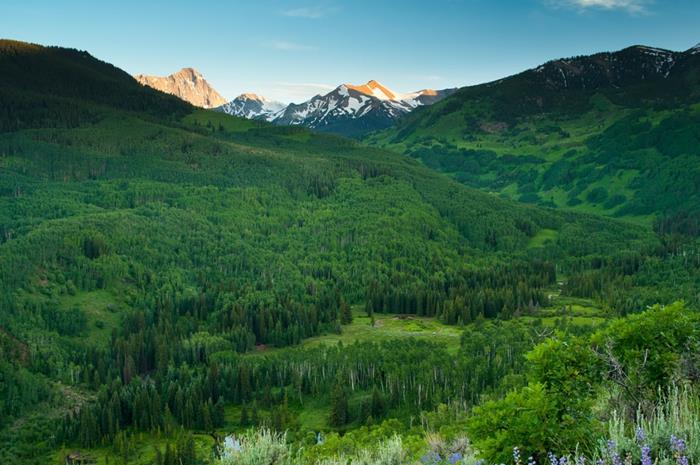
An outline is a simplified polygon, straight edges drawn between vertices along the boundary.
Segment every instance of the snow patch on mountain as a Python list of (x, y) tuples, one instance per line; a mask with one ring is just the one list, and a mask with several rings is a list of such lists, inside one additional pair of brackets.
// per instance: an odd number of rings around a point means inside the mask
[(357, 125), (353, 122), (364, 118), (367, 122), (360, 125), (366, 131), (386, 127), (402, 116), (420, 106), (432, 104), (454, 92), (452, 89), (437, 91), (428, 89), (404, 94), (392, 91), (374, 79), (362, 85), (343, 84), (324, 95), (317, 95), (305, 102), (285, 106), (277, 102), (271, 102), (263, 97), (253, 94), (243, 94), (232, 101), (216, 109), (229, 114), (252, 119), (261, 119), (281, 125), (299, 125), (311, 128), (335, 128), (347, 125)]
[(269, 100), (256, 94), (247, 93), (240, 95), (233, 100), (215, 109), (217, 110), (232, 115), (250, 119), (270, 121), (274, 120), (277, 114), (286, 107), (283, 103)]

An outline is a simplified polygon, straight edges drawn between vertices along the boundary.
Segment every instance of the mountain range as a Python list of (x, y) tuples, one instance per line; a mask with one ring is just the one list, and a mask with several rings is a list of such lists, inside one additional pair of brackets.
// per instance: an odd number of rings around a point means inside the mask
[(432, 90), (426, 89), (409, 93), (398, 93), (373, 80), (363, 85), (342, 84), (326, 95), (317, 95), (309, 100), (299, 104), (292, 103), (287, 105), (252, 93), (245, 93), (228, 102), (208, 83), (201, 73), (192, 68), (184, 68), (179, 71), (166, 77), (138, 75), (134, 78), (142, 84), (176, 96), (196, 106), (208, 109), (213, 109), (228, 114), (249, 119), (268, 121), (278, 125), (302, 126), (324, 132), (329, 132), (352, 137), (356, 137), (391, 126), (402, 117), (420, 106), (431, 105), (454, 93), (457, 89)]
[(152, 76), (140, 74), (135, 76), (135, 79), (142, 84), (153, 88), (176, 96), (196, 106), (204, 108), (213, 108), (218, 107), (226, 103), (226, 99), (219, 94), (206, 80), (198, 71), (192, 68), (185, 68), (166, 77)]
[(246, 118), (265, 120), (280, 125), (302, 126), (324, 132), (329, 132), (354, 137), (391, 126), (402, 117), (418, 107), (433, 104), (454, 93), (456, 89), (435, 90), (429, 89), (403, 94), (393, 91), (376, 81), (372, 80), (363, 85), (342, 84), (326, 95), (317, 95), (305, 102), (298, 104), (293, 103), (286, 106), (278, 102), (273, 102), (253, 94), (244, 94), (216, 109), (225, 113)]

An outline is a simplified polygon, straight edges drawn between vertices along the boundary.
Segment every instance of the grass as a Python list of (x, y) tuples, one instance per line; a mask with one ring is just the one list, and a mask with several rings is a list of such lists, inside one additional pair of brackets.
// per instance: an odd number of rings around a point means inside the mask
[[(444, 325), (434, 318), (410, 315), (388, 314), (375, 314), (374, 326), (370, 317), (360, 308), (353, 308), (353, 322), (348, 325), (344, 325), (340, 334), (330, 333), (306, 339), (301, 343), (301, 347), (315, 347), (323, 344), (328, 345), (334, 345), (341, 342), (345, 345), (364, 341), (375, 341), (403, 338), (410, 338), (427, 339), (431, 341), (444, 343), (449, 353), (454, 354), (458, 351), (462, 331), (459, 327)], [(270, 353), (275, 351), (286, 350), (283, 348), (266, 348), (249, 353), (251, 356)]]
[(113, 294), (106, 290), (96, 290), (89, 292), (79, 292), (74, 295), (65, 295), (60, 297), (60, 305), (64, 308), (77, 307), (84, 311), (87, 318), (87, 333), (75, 337), (75, 340), (90, 346), (105, 346), (109, 341), (111, 336), (112, 330), (118, 327), (121, 313), (123, 309)]
[(528, 244), (528, 249), (540, 248), (545, 246), (548, 243), (555, 243), (557, 240), (559, 235), (558, 231), (550, 229), (542, 229), (537, 232), (537, 234), (531, 238)]
[[(84, 450), (72, 448), (63, 448), (55, 452), (53, 462), (63, 464), (67, 453), (79, 452), (89, 459), (92, 465), (112, 465), (124, 463), (131, 465), (153, 465), (157, 447), (163, 452), (168, 442), (173, 446), (177, 438), (173, 436), (145, 433), (138, 433), (132, 437), (132, 450), (128, 457), (128, 461), (124, 461), (124, 456), (117, 454), (113, 448), (109, 446)], [(197, 457), (211, 457), (213, 448), (215, 444), (213, 436), (205, 434), (193, 434)]]

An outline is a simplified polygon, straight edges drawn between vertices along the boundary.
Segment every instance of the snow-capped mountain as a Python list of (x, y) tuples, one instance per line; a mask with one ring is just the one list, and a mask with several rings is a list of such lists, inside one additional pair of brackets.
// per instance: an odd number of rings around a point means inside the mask
[(198, 71), (192, 68), (184, 68), (179, 71), (166, 77), (155, 76), (151, 76), (140, 74), (135, 76), (135, 79), (142, 84), (151, 87), (160, 91), (172, 94), (196, 106), (207, 108), (215, 108), (227, 102), (206, 80)]
[(318, 95), (306, 102), (299, 104), (291, 104), (273, 120), (276, 124), (300, 125), (318, 130), (352, 136), (357, 136), (392, 125), (396, 120), (419, 106), (432, 104), (453, 93), (455, 89), (450, 89), (438, 91), (426, 90), (405, 94), (395, 92), (376, 81), (372, 80), (363, 85), (342, 84), (326, 95)]
[(689, 53), (692, 55), (700, 54), (700, 43), (698, 43), (698, 44), (687, 51), (687, 53)]
[(285, 108), (285, 104), (278, 102), (269, 100), (264, 97), (255, 94), (247, 93), (240, 95), (233, 100), (217, 108), (216, 110), (229, 114), (250, 119), (257, 119), (261, 120), (272, 121), (277, 115), (281, 111)]
[(428, 89), (404, 94), (395, 92), (376, 81), (372, 80), (363, 85), (342, 84), (326, 95), (318, 95), (303, 103), (284, 106), (252, 94), (244, 94), (231, 102), (216, 109), (237, 116), (255, 119), (264, 119), (279, 125), (298, 125), (348, 136), (357, 136), (392, 125), (397, 119), (418, 107), (432, 104), (452, 94), (457, 89), (435, 90)]

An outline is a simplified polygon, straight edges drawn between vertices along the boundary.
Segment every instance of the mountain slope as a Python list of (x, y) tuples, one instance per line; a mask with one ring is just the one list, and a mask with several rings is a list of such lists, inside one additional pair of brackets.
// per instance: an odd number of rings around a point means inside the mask
[(358, 86), (344, 83), (325, 95), (318, 95), (307, 101), (300, 104), (290, 104), (283, 108), (276, 108), (276, 104), (267, 103), (259, 97), (251, 98), (244, 95), (216, 110), (229, 114), (255, 119), (264, 119), (279, 125), (302, 126), (320, 131), (355, 137), (380, 129), (388, 127), (400, 118), (419, 106), (430, 105), (439, 101), (454, 92), (454, 89), (436, 90), (427, 89), (407, 94), (396, 93), (373, 79), (366, 84)]
[(166, 77), (150, 76), (139, 74), (134, 78), (144, 85), (171, 94), (196, 106), (204, 108), (214, 108), (226, 103), (226, 99), (219, 94), (206, 80), (199, 72), (191, 68), (183, 68), (183, 69)]
[(142, 87), (128, 74), (110, 64), (98, 60), (83, 51), (53, 47), (47, 47), (10, 40), (0, 40), (0, 132), (33, 127), (72, 127), (95, 121), (97, 114), (94, 106), (105, 105), (121, 110), (141, 112), (162, 118), (179, 118), (192, 110), (190, 105), (176, 98)]
[(537, 68), (491, 83), (460, 89), (455, 95), (433, 106), (418, 111), (401, 120), (397, 126), (368, 138), (369, 143), (403, 152), (420, 159), (428, 165), (451, 174), (461, 182), (527, 202), (615, 215), (644, 216), (696, 209), (700, 202), (700, 163), (700, 59), (695, 48), (682, 53), (641, 46), (634, 46), (618, 52), (551, 61)]

